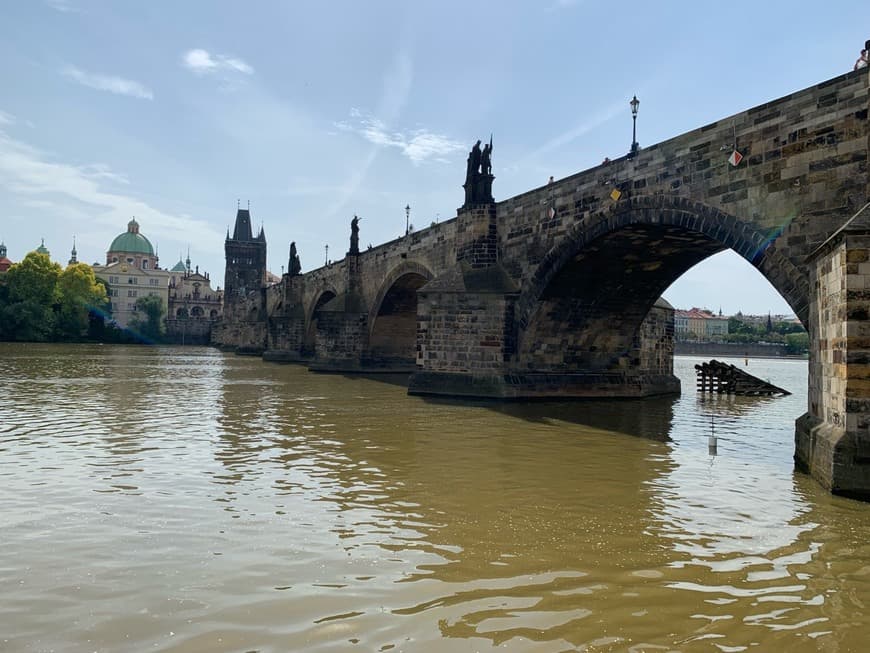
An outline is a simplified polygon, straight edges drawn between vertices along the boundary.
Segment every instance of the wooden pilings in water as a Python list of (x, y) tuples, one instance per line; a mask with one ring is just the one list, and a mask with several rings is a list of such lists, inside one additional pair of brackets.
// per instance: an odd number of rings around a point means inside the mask
[(732, 365), (715, 360), (709, 362), (695, 365), (697, 377), (697, 391), (720, 394), (751, 395), (791, 395), (788, 391), (760, 379)]

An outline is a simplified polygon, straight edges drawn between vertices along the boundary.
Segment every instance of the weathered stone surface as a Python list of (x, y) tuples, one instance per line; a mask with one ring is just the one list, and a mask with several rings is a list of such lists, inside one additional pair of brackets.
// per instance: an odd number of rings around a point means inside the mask
[[(870, 227), (868, 172), (868, 72), (857, 70), (696, 129), (621, 158), (496, 203), (469, 195), (454, 219), (408, 235), (256, 292), (242, 274), (233, 282), (246, 289), (214, 336), (224, 346), (267, 349), (274, 357), (311, 358), (315, 366), (417, 366), (411, 391), (499, 397), (609, 393), (631, 396), (675, 390), (671, 367), (672, 323), (667, 306), (655, 305), (668, 286), (696, 263), (721, 250), (732, 248), (770, 281), (808, 328), (812, 339), (808, 415), (799, 428), (797, 457), (832, 488), (857, 493), (870, 415), (861, 407), (870, 394), (864, 362), (870, 353)], [(734, 149), (745, 157), (737, 167), (727, 161)], [(255, 260), (240, 244), (235, 260)]]

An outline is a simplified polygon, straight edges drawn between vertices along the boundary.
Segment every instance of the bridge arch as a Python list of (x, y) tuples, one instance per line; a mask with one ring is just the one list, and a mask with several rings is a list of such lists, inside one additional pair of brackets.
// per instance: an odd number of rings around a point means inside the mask
[(413, 364), (416, 357), (417, 305), (417, 290), (434, 277), (433, 273), (429, 268), (417, 261), (404, 261), (395, 267), (387, 274), (370, 306), (368, 319), (370, 353), (373, 358), (392, 362)]
[(325, 285), (314, 294), (314, 298), (306, 310), (305, 317), (305, 331), (303, 349), (303, 353), (311, 355), (314, 352), (315, 346), (317, 323), (317, 312), (338, 295), (336, 288), (330, 285)]
[[(549, 250), (523, 285), (516, 306), (516, 361), (520, 368), (560, 365), (564, 368), (597, 369), (614, 365), (620, 353), (636, 347), (640, 326), (661, 294), (688, 269), (715, 253), (730, 248), (756, 268), (775, 287), (806, 325), (809, 289), (806, 275), (770, 244), (779, 233), (763, 234), (739, 219), (716, 208), (682, 198), (638, 195), (615, 206), (613, 210), (594, 213), (577, 223), (559, 243)], [(565, 337), (567, 332), (582, 333), (582, 337)]]

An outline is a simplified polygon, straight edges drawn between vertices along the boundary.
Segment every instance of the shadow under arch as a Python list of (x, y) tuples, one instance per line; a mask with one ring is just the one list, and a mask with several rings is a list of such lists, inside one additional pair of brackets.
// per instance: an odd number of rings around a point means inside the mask
[[(516, 311), (516, 338), (519, 368), (535, 367), (528, 354), (533, 349), (549, 346), (553, 357), (559, 348), (568, 350), (565, 356), (568, 366), (604, 367), (614, 352), (631, 349), (641, 324), (662, 293), (687, 270), (712, 255), (730, 247), (757, 269), (785, 299), (805, 324), (807, 317), (809, 290), (807, 277), (775, 247), (772, 236), (763, 234), (733, 216), (712, 207), (682, 198), (637, 196), (625, 201), (612, 211), (595, 213), (577, 223), (561, 241), (548, 252), (521, 288)], [(567, 324), (575, 331), (586, 333), (583, 340), (578, 336), (574, 343), (555, 342)], [(540, 324), (547, 320), (562, 327), (541, 328)]]
[(399, 364), (414, 364), (416, 358), (417, 334), (417, 290), (434, 277), (431, 270), (421, 263), (414, 261), (404, 261), (391, 270), (386, 276), (370, 306), (368, 318), (370, 358), (383, 362), (389, 362)]
[(305, 333), (303, 349), (303, 353), (309, 355), (314, 353), (316, 334), (316, 320), (317, 312), (326, 304), (338, 295), (337, 289), (331, 285), (327, 285), (322, 288), (314, 295), (314, 299), (306, 310), (305, 317)]

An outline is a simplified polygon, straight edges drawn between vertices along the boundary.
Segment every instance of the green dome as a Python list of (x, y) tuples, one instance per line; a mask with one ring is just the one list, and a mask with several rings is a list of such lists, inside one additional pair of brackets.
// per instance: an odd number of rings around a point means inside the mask
[(50, 255), (50, 253), (48, 249), (44, 246), (44, 240), (43, 238), (40, 245), (35, 251), (38, 253), (49, 255)]
[(108, 251), (112, 252), (138, 253), (153, 256), (154, 252), (153, 248), (149, 240), (143, 235), (139, 233), (139, 224), (133, 219), (128, 224), (128, 231), (119, 235), (113, 241)]

